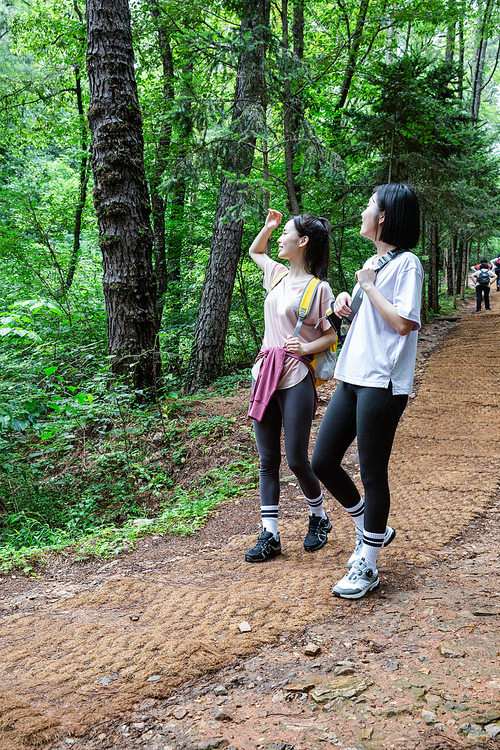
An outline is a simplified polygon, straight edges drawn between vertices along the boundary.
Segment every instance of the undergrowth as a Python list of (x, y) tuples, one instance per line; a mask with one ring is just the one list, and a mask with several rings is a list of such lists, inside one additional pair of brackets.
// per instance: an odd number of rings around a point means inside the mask
[[(213, 508), (255, 486), (257, 479), (256, 451), (233, 435), (235, 417), (209, 409), (211, 398), (232, 395), (238, 384), (250, 382), (247, 373), (229, 376), (194, 397), (183, 397), (174, 379), (170, 379), (170, 390), (161, 402), (138, 405), (127, 387), (116, 385), (111, 391), (104, 367), (90, 378), (73, 367), (62, 363), (48, 366), (31, 382), (10, 379), (3, 382), (0, 414), (0, 573), (19, 568), (26, 573), (32, 573), (43, 564), (46, 556), (70, 548), (78, 560), (93, 557), (104, 558), (133, 548), (137, 538), (144, 533), (188, 535), (194, 533), (206, 520)], [(204, 451), (211, 453), (205, 472), (196, 472), (190, 477), (190, 455)]]

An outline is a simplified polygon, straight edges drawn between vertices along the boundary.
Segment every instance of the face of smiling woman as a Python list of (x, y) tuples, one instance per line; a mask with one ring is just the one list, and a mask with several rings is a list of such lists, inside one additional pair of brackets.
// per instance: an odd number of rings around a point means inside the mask
[(377, 200), (377, 193), (373, 193), (370, 198), (367, 206), (361, 215), (362, 221), (360, 232), (361, 236), (368, 238), (375, 242), (380, 229), (380, 219), (383, 219), (384, 213), (379, 211)]
[(281, 259), (286, 259), (290, 261), (298, 261), (302, 260), (305, 247), (307, 243), (307, 237), (300, 237), (295, 227), (293, 220), (289, 220), (284, 227), (282, 235), (279, 237), (278, 242), (279, 249), (278, 256)]

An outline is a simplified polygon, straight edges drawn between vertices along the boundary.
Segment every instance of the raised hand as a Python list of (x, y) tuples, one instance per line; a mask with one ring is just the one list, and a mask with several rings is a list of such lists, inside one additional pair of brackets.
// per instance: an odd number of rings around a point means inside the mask
[(266, 217), (265, 226), (267, 228), (273, 230), (278, 227), (281, 222), (283, 217), (281, 213), (275, 210), (268, 209), (268, 216)]

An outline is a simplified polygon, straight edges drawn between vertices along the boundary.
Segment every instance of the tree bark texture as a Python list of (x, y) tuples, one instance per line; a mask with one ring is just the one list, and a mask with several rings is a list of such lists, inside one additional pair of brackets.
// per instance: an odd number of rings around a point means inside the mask
[(456, 4), (456, 0), (449, 0), (448, 7), (448, 11), (450, 15), (450, 19), (447, 28), (445, 58), (445, 62), (453, 63), (456, 35), (456, 15), (457, 11)]
[(291, 89), (292, 61), (289, 54), (288, 13), (288, 0), (282, 0), (282, 42), (284, 69), (283, 96), (283, 124), (285, 167), (286, 182), (288, 202), (288, 208), (292, 215), (298, 215), (302, 212), (298, 192), (296, 186), (296, 176), (294, 168), (294, 157), (296, 150), (297, 124), (296, 99), (292, 94)]
[(455, 288), (458, 294), (460, 292), (462, 281), (463, 266), (465, 250), (465, 244), (462, 238), (458, 244), (458, 256), (457, 258), (456, 269)]
[(471, 85), (471, 110), (472, 116), (476, 118), (479, 116), (479, 112), (483, 82), (484, 69), (486, 56), (486, 50), (490, 28), (492, 14), (495, 3), (495, 0), (486, 0), (482, 13), (478, 19)]
[(429, 227), (429, 279), (428, 302), (429, 309), (436, 313), (439, 311), (438, 286), (438, 228), (437, 224), (434, 220)]
[(422, 263), (424, 274), (424, 283), (422, 284), (421, 305), (421, 319), (422, 323), (426, 322), (428, 315), (427, 294), (425, 281), (427, 274), (427, 266), (426, 259), (428, 256), (426, 248), (427, 239), (426, 222), (426, 216), (424, 212), (422, 214), (421, 236), (422, 258)]
[(166, 22), (162, 22), (160, 10), (156, 0), (151, 0), (150, 11), (154, 21), (158, 24), (157, 33), (158, 46), (162, 65), (163, 89), (163, 109), (158, 142), (150, 181), (154, 241), (154, 263), (157, 286), (158, 314), (158, 320), (160, 324), (164, 305), (164, 296), (167, 290), (168, 280), (166, 242), (165, 200), (161, 192), (161, 184), (166, 170), (172, 139), (172, 124), (169, 112), (173, 105), (175, 92), (174, 87), (174, 76), (173, 57), (170, 42), (169, 30)]
[(107, 316), (109, 353), (112, 357), (112, 369), (115, 374), (126, 377), (136, 390), (144, 390), (155, 396), (160, 370), (157, 342), (158, 322), (156, 304), (156, 284), (152, 266), (153, 238), (150, 222), (150, 203), (144, 168), (142, 122), (136, 85), (128, 0), (87, 0), (86, 9), (87, 35), (87, 68), (89, 79), (90, 103), (88, 116), (93, 146), (94, 203), (99, 226), (99, 240), (103, 258), (103, 285)]
[(79, 193), (77, 205), (75, 211), (75, 216), (73, 236), (73, 246), (71, 256), (64, 283), (63, 295), (69, 290), (72, 284), (78, 263), (80, 254), (80, 245), (83, 213), (87, 197), (87, 191), (89, 176), (89, 153), (88, 132), (85, 117), (81, 85), (81, 73), (80, 68), (77, 64), (75, 67), (75, 88), (81, 133), (81, 154), (79, 176)]
[(226, 171), (233, 174), (223, 176), (219, 190), (210, 251), (196, 324), (193, 349), (189, 365), (186, 392), (195, 392), (202, 385), (212, 383), (220, 374), (229, 319), (231, 301), (241, 248), (243, 221), (233, 210), (241, 203), (242, 184), (237, 179), (248, 175), (251, 170), (257, 133), (262, 128), (263, 116), (262, 102), (265, 89), (264, 67), (265, 53), (265, 17), (266, 0), (253, 0), (246, 5), (240, 29), (241, 51), (239, 56), (232, 119), (233, 138), (227, 151)]
[(349, 41), (349, 56), (339, 97), (335, 107), (336, 111), (342, 109), (345, 104), (356, 68), (362, 37), (370, 0), (361, 0), (357, 21), (354, 33), (352, 37)]

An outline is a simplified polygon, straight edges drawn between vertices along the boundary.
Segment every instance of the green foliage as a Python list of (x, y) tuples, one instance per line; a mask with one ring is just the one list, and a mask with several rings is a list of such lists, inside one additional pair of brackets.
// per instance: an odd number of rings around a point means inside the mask
[[(41, 549), (72, 546), (78, 556), (108, 556), (132, 547), (140, 533), (193, 533), (214, 506), (255, 484), (255, 454), (227, 447), (235, 424), (232, 417), (196, 412), (181, 394), (210, 250), (218, 192), (234, 130), (233, 94), (241, 42), (240, 23), (245, 10), (240, 0), (131, 2), (137, 77), (143, 122), (147, 176), (164, 204), (167, 280), (159, 341), (166, 387), (159, 406), (134, 404), (134, 395), (119, 383), (110, 388), (101, 262), (96, 219), (90, 199), (86, 198), (79, 235), (76, 231), (76, 218), (89, 143), (88, 127), (78, 108), (88, 109), (83, 4), (69, 0), (0, 1), (0, 514), (0, 567), (34, 567), (42, 561)], [(294, 52), (293, 3), (289, 3), (288, 46), (285, 50), (279, 6), (270, 4), (266, 43), (266, 118), (251, 113), (246, 124), (245, 143), (256, 146), (252, 168), (242, 179), (238, 201), (229, 213), (244, 220), (242, 251), (231, 306), (224, 358), (224, 377), (197, 395), (198, 401), (230, 396), (238, 386), (250, 384), (249, 368), (262, 339), (264, 325), (262, 275), (244, 252), (262, 225), (267, 204), (288, 215), (284, 150), (285, 82), (289, 83), (296, 128), (293, 135), (294, 179), (305, 211), (327, 217), (332, 223), (330, 280), (335, 294), (353, 285), (355, 272), (373, 250), (359, 234), (360, 214), (373, 186), (388, 179), (407, 180), (417, 188), (427, 221), (437, 222), (442, 249), (456, 236), (465, 245), (473, 238), (496, 254), (500, 252), (498, 68), (492, 43), (487, 48), (479, 119), (471, 118), (470, 72), (473, 68), (482, 4), (463, 7), (441, 0), (392, 4), (371, 0), (363, 20), (361, 0), (348, 0), (335, 6), (320, 0), (305, 8), (304, 54)], [(226, 445), (223, 466), (186, 481), (192, 443), (211, 449)], [(454, 61), (445, 60), (446, 36), (455, 28)], [(139, 529), (131, 521), (154, 515), (154, 525)], [(352, 73), (345, 106), (340, 105), (340, 93)], [(276, 259), (277, 243), (273, 236), (269, 253)]]

